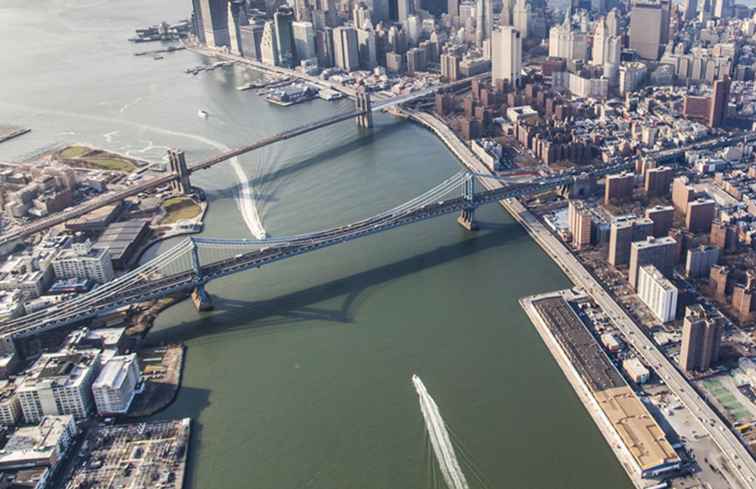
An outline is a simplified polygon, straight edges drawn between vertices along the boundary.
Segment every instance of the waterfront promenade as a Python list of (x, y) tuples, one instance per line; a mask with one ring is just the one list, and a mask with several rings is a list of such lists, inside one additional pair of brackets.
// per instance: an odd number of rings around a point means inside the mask
[[(756, 486), (756, 463), (746, 448), (708, 405), (676, 367), (657, 347), (631, 318), (614, 300), (597, 279), (593, 277), (563, 243), (559, 240), (530, 212), (516, 199), (505, 199), (499, 203), (523, 226), (539, 245), (555, 262), (575, 285), (583, 289), (607, 314), (646, 363), (654, 369), (685, 406), (699, 421), (703, 431), (707, 433), (720, 449), (726, 465), (723, 472), (734, 487), (748, 488)], [(488, 174), (489, 170), (453, 132), (450, 128), (434, 115), (406, 110), (409, 118), (427, 127), (436, 134), (465, 166), (473, 172)], [(486, 180), (481, 183), (488, 189), (494, 189), (504, 184), (493, 180)]]

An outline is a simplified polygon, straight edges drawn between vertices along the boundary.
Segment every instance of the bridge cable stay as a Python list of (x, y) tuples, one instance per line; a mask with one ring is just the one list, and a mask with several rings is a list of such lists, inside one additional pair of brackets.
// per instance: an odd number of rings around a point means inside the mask
[[(464, 173), (460, 172), (455, 174), (440, 184), (421, 195), (410, 200), (398, 206), (368, 218), (353, 223), (349, 226), (354, 226), (368, 222), (377, 220), (416, 209), (437, 201), (460, 187)], [(273, 237), (262, 240), (254, 239), (229, 240), (216, 238), (194, 237), (195, 241), (201, 246), (206, 245), (237, 245), (257, 247), (280, 245), (285, 245), (316, 238), (325, 234), (336, 232), (344, 227), (337, 227), (331, 229), (283, 237)]]

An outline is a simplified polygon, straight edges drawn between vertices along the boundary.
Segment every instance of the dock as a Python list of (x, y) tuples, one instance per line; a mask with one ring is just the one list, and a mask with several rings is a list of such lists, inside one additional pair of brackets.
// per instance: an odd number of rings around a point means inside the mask
[(23, 128), (10, 126), (0, 126), (0, 143), (8, 141), (26, 134), (32, 131), (28, 128)]
[(542, 339), (635, 486), (642, 489), (661, 483), (655, 476), (674, 472), (680, 467), (681, 459), (675, 452), (662, 429), (636, 395), (587, 328), (571, 308), (570, 301), (580, 299), (581, 295), (571, 290), (567, 290), (522, 298), (520, 303)]
[[(590, 296), (609, 317), (622, 335), (638, 354), (645, 365), (652, 365), (668, 387), (674, 392), (684, 407), (694, 418), (707, 419), (708, 423), (700, 422), (699, 428), (718, 448), (723, 461), (743, 487), (753, 487), (756, 482), (756, 463), (745, 446), (697, 392), (694, 388), (642, 329), (614, 299), (604, 287), (545, 225), (517, 199), (505, 199), (499, 202), (516, 221), (522, 225), (532, 238), (574, 284)], [(489, 170), (443, 121), (431, 114), (396, 108), (406, 117), (424, 126), (436, 134), (465, 167), (476, 173), (490, 174)], [(496, 181), (485, 181), (482, 186), (492, 190), (503, 184)]]

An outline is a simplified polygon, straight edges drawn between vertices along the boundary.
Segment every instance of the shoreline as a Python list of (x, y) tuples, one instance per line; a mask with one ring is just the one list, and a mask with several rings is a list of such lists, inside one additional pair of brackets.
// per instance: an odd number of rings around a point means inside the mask
[[(756, 473), (756, 463), (746, 448), (728, 427), (723, 424), (718, 416), (665, 355), (660, 352), (656, 346), (643, 331), (587, 270), (570, 251), (566, 245), (560, 241), (517, 199), (506, 199), (498, 202), (528, 233), (543, 251), (558, 266), (573, 285), (580, 288), (596, 302), (617, 325), (648, 365), (659, 364), (659, 369), (669, 373), (665, 379), (669, 388), (678, 392), (678, 398), (693, 416), (698, 411), (698, 416), (712, 420), (712, 425), (701, 422), (701, 426), (719, 449), (733, 473), (747, 486), (755, 479), (750, 475)], [(477, 173), (491, 174), (488, 169), (456, 135), (440, 120), (432, 114), (401, 110), (410, 119), (434, 132), (465, 167)], [(499, 182), (490, 180), (481, 182), (488, 189), (503, 185)]]

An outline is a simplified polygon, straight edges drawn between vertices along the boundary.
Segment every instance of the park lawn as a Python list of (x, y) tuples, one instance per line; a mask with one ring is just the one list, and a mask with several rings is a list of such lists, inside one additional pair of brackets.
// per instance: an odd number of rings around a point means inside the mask
[(109, 171), (117, 171), (127, 173), (131, 173), (137, 169), (137, 165), (128, 159), (102, 150), (94, 149), (79, 145), (72, 145), (60, 151), (59, 156), (64, 159), (74, 166), (104, 170)]
[(192, 200), (184, 197), (173, 197), (163, 202), (162, 206), (166, 210), (166, 214), (161, 221), (161, 224), (172, 224), (182, 220), (192, 219), (198, 216), (202, 211), (201, 207)]
[(64, 158), (79, 158), (85, 155), (91, 151), (89, 148), (82, 146), (76, 145), (72, 145), (62, 150), (61, 155)]

